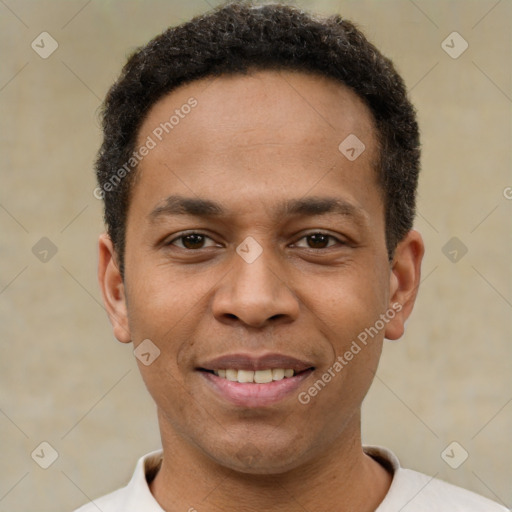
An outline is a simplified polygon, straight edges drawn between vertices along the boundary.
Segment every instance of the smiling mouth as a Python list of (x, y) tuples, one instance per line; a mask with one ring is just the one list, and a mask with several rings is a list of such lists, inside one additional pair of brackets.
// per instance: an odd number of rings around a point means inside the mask
[(267, 384), (275, 381), (279, 381), (297, 376), (314, 370), (314, 366), (301, 371), (296, 371), (293, 369), (277, 368), (258, 370), (247, 370), (230, 368), (222, 369), (209, 370), (201, 368), (200, 371), (206, 372), (214, 375), (220, 378), (233, 382), (259, 384)]

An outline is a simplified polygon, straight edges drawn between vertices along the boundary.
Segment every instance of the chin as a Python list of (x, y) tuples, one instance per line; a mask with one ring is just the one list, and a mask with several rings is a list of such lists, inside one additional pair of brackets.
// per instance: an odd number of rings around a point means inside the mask
[[(268, 439), (263, 441), (242, 441), (236, 445), (232, 442), (223, 450), (219, 446), (219, 452), (209, 454), (214, 460), (218, 464), (236, 472), (254, 475), (275, 475), (285, 473), (294, 469), (302, 465), (304, 457), (302, 452), (298, 448), (296, 441), (291, 440), (280, 443), (276, 443), (275, 439), (270, 443)], [(252, 439), (248, 435), (247, 440)]]

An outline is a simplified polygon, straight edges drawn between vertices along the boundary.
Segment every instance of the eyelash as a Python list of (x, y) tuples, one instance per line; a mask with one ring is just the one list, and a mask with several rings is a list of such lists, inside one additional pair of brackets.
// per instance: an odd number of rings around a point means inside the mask
[[(212, 238), (205, 234), (200, 232), (193, 231), (181, 235), (164, 244), (168, 246), (174, 245), (174, 241), (180, 240), (192, 235), (199, 235), (205, 238), (212, 240)], [(319, 235), (324, 236), (337, 242), (342, 245), (346, 245), (346, 243), (333, 236), (327, 233), (319, 231), (308, 233), (299, 238), (298, 241), (311, 236), (315, 235)], [(181, 249), (192, 252), (193, 251), (198, 251), (206, 247), (202, 247), (198, 249), (189, 249), (185, 247), (181, 247), (177, 246)], [(324, 250), (333, 246), (329, 245), (326, 247), (318, 249), (307, 247), (307, 249), (312, 250)]]

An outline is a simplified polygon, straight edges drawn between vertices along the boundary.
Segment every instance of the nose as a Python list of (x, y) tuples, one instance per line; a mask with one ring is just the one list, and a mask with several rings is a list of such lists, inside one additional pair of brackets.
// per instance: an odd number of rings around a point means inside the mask
[(254, 328), (263, 328), (266, 324), (287, 323), (297, 319), (300, 307), (298, 298), (287, 283), (286, 275), (277, 259), (273, 257), (271, 250), (265, 249), (256, 260), (249, 263), (235, 253), (232, 268), (225, 276), (214, 297), (212, 307), (214, 316), (223, 323), (235, 323), (239, 322)]

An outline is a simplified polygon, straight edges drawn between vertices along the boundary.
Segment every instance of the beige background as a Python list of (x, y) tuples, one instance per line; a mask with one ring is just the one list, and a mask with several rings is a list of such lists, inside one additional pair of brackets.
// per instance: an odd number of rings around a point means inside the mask
[[(2, 63), (0, 72), (1, 166), (0, 211), (1, 248), (0, 293), (0, 511), (64, 512), (126, 483), (139, 456), (160, 446), (154, 408), (139, 376), (131, 349), (114, 341), (101, 301), (96, 279), (96, 239), (102, 228), (101, 203), (91, 195), (95, 185), (92, 163), (101, 138), (96, 113), (102, 97), (119, 72), (127, 54), (168, 26), (205, 11), (209, 3), (202, 0), (172, 1), (0, 1), (0, 40)], [(415, 312), (401, 341), (387, 343), (379, 371), (364, 407), (364, 441), (393, 448), (404, 465), (458, 484), (511, 506), (512, 358), (511, 220), (512, 200), (511, 150), (511, 35), (512, 4), (511, 0), (449, 1), (406, 0), (340, 1), (297, 1), (301, 6), (326, 13), (337, 12), (358, 22), (371, 40), (393, 59), (406, 81), (419, 112), (424, 148), (417, 225), (427, 244), (422, 287)], [(60, 46), (48, 59), (41, 59), (30, 44), (42, 31), (48, 31)], [(458, 470), (447, 466), (440, 453), (455, 440), (470, 454)], [(44, 440), (58, 452), (57, 461), (44, 471), (31, 457), (31, 452)], [(440, 45), (451, 32), (458, 31), (470, 46), (458, 59), (451, 58)], [(43, 236), (49, 238), (59, 251), (44, 264), (31, 250)], [(454, 235), (469, 249), (455, 264), (443, 252), (443, 247)]]

